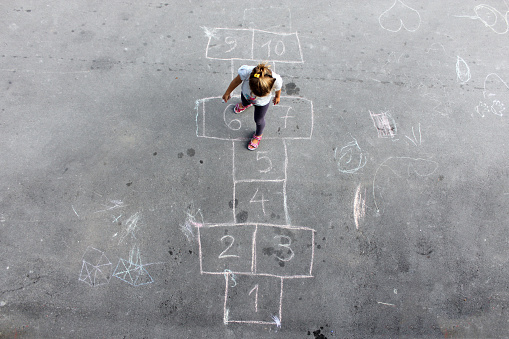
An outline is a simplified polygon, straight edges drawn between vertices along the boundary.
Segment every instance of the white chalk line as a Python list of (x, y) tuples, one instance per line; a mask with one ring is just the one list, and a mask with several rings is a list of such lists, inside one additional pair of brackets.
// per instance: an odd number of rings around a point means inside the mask
[(232, 227), (251, 226), (274, 227), (292, 230), (303, 230), (307, 231), (316, 232), (316, 230), (312, 228), (308, 227), (301, 226), (287, 225), (281, 224), (261, 223), (251, 222), (248, 222), (244, 223), (205, 223), (199, 228), (203, 228), (226, 227)]
[(376, 302), (379, 304), (385, 305), (388, 306), (395, 307), (396, 305), (388, 303), (380, 302)]

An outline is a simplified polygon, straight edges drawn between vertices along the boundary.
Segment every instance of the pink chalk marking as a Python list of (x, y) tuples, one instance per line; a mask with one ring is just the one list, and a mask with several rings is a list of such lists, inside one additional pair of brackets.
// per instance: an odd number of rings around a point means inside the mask
[(198, 228), (203, 227), (203, 224), (201, 223), (199, 223), (191, 221), (190, 222), (194, 227)]
[(200, 270), (200, 274), (204, 274), (203, 268), (203, 264), (202, 259), (203, 258), (202, 251), (201, 239), (200, 232), (200, 228), (197, 228), (198, 241), (199, 253), (199, 260)]
[[(231, 273), (236, 275), (255, 276), (261, 276), (279, 278), (290, 279), (312, 278), (315, 276), (311, 275), (290, 275), (288, 276), (280, 275), (265, 273), (239, 272), (241, 271), (232, 271)], [(211, 275), (224, 275), (224, 271), (220, 272), (215, 272), (203, 271), (202, 274)]]
[(252, 261), (251, 272), (254, 274), (256, 274), (256, 263), (257, 265), (256, 258), (256, 238), (258, 227), (258, 225), (256, 225), (255, 230), (253, 235), (252, 246)]
[(281, 325), (282, 319), (282, 310), (283, 292), (283, 284), (284, 278), (281, 278), (281, 288), (280, 295), (279, 312), (279, 323), (278, 327), (282, 326)]

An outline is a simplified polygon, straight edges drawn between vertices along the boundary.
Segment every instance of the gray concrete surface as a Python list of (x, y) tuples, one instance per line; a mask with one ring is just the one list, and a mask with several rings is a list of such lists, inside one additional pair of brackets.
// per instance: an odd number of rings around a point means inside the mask
[[(284, 1), (277, 3), (228, 1), (3, 1), (0, 5), (1, 41), (0, 188), (0, 338), (507, 338), (509, 297), (508, 245), (509, 164), (507, 160), (509, 87), (507, 49), (509, 4), (502, 0), (468, 1)], [(281, 106), (270, 107), (266, 131), (258, 152), (247, 152), (245, 139), (253, 132), (252, 110), (235, 117), (229, 105), (219, 100), (239, 65), (268, 60), (284, 80)]]

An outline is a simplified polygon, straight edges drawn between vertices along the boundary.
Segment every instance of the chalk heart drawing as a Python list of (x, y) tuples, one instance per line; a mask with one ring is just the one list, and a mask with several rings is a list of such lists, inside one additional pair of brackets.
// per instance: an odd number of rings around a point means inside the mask
[(396, 0), (393, 5), (379, 16), (379, 22), (382, 28), (391, 32), (399, 32), (402, 28), (410, 32), (414, 32), (418, 30), (421, 24), (421, 17), (418, 11), (410, 7), (401, 1), (400, 0)]

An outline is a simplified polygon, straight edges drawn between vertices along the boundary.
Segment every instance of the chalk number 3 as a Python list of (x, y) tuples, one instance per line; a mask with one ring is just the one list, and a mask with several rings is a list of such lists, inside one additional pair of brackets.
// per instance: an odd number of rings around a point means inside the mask
[[(276, 256), (277, 259), (286, 262), (292, 260), (295, 254), (293, 250), (290, 248), (291, 242), (291, 238), (287, 236), (283, 235), (278, 235), (273, 238), (275, 239), (279, 239), (279, 243), (278, 246), (284, 248), (288, 250), (287, 253), (290, 255), (286, 258), (287, 257), (281, 257), (277, 255)], [(282, 243), (282, 239), (284, 239), (287, 241), (284, 243)]]

